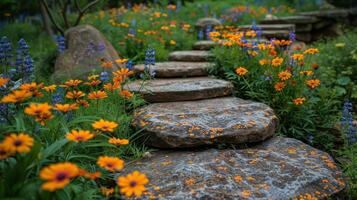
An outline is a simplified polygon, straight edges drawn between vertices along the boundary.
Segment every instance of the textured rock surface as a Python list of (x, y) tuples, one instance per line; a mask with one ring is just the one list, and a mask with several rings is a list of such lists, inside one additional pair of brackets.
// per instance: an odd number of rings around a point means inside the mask
[(143, 98), (149, 102), (166, 102), (177, 101), (194, 100), (210, 98), (225, 96), (230, 94), (233, 87), (231, 83), (223, 80), (213, 78), (205, 77), (198, 77), (198, 78), (156, 79), (147, 81), (143, 83), (141, 80), (135, 81), (125, 85), (125, 88), (133, 92), (140, 93), (143, 97)]
[(318, 18), (311, 16), (285, 16), (287, 17), (282, 17), (274, 19), (265, 19), (260, 22), (262, 24), (298, 24), (310, 24), (318, 22), (319, 20)]
[(199, 41), (194, 44), (193, 49), (196, 50), (209, 50), (218, 45), (218, 43), (210, 40), (201, 40), (203, 41)]
[[(295, 25), (293, 24), (262, 24), (260, 25), (256, 25), (257, 28), (263, 30), (283, 30), (294, 31), (295, 29)], [(238, 27), (242, 30), (248, 30), (252, 29), (252, 25), (243, 25)]]
[(172, 61), (180, 61), (197, 62), (203, 62), (208, 61), (213, 58), (213, 54), (208, 51), (177, 51), (169, 54), (169, 60)]
[[(200, 76), (204, 76), (208, 75), (207, 70), (208, 66), (209, 67), (210, 63), (204, 62), (164, 62), (160, 63), (157, 63), (153, 66), (150, 68), (156, 72), (155, 77), (161, 78), (174, 77), (185, 77)], [(134, 66), (134, 70), (138, 72), (143, 72), (145, 68), (146, 67), (142, 64), (143, 65), (138, 65)]]
[(148, 135), (147, 144), (157, 147), (170, 148), (190, 147), (224, 143), (242, 143), (262, 141), (273, 135), (277, 125), (277, 119), (271, 108), (264, 104), (240, 99), (232, 97), (195, 101), (177, 102), (152, 104), (139, 110), (135, 115), (133, 125), (140, 129), (146, 127), (144, 132)]
[[(92, 26), (88, 25), (81, 25), (70, 29), (66, 32), (67, 48), (64, 52), (59, 55), (56, 61), (55, 68), (54, 79), (67, 78), (77, 78), (82, 77), (92, 71), (97, 69), (101, 70), (100, 63), (100, 59), (104, 59), (108, 61), (113, 61), (119, 58), (117, 53), (113, 47), (97, 29)], [(115, 68), (119, 66), (114, 66)]]
[(198, 20), (196, 24), (195, 23), (196, 28), (203, 29), (208, 28), (206, 27), (211, 26), (213, 29), (215, 25), (216, 26), (221, 25), (221, 23), (218, 19), (214, 18), (202, 18)]
[(327, 153), (322, 152), (295, 139), (277, 137), (251, 148), (232, 150), (218, 150), (214, 149), (199, 151), (179, 151), (157, 152), (150, 158), (132, 163), (126, 166), (121, 175), (137, 170), (146, 174), (150, 181), (146, 195), (139, 199), (182, 200), (217, 200), (228, 199), (281, 200), (292, 199), (301, 196), (308, 200), (308, 195), (321, 199), (338, 193), (346, 187), (341, 172)]
[(289, 36), (289, 31), (285, 30), (264, 30), (261, 32), (261, 36), (268, 38), (279, 38), (277, 39), (284, 38), (288, 38)]

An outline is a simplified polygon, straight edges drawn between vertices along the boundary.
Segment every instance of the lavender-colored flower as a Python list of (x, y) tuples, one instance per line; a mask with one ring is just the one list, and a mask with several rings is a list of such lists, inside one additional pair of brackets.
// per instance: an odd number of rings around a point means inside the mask
[(133, 28), (129, 28), (128, 33), (129, 34), (135, 36), (136, 34), (136, 30)]
[(348, 100), (344, 102), (342, 116), (341, 123), (342, 127), (346, 132), (349, 145), (350, 144), (352, 144), (356, 142), (356, 130), (354, 126), (353, 125), (352, 107), (352, 103)]
[(21, 56), (25, 56), (29, 55), (29, 47), (26, 42), (22, 37), (18, 42), (18, 46), (17, 51), (23, 55)]
[(205, 31), (206, 39), (209, 39), (210, 41), (210, 32), (214, 31), (213, 30), (212, 26), (210, 25), (208, 26), (207, 26)]
[(104, 82), (108, 81), (110, 78), (109, 77), (109, 73), (106, 71), (104, 71), (100, 73), (100, 78), (99, 79)]
[(55, 39), (57, 46), (57, 48), (59, 53), (63, 53), (66, 49), (66, 44), (65, 37), (64, 37), (60, 35), (56, 36), (55, 35)]
[(64, 101), (64, 92), (63, 88), (58, 88), (56, 92), (52, 94), (52, 103), (53, 105), (57, 104), (65, 102)]
[(201, 30), (199, 30), (198, 33), (198, 38), (199, 40), (203, 40), (204, 38), (204, 32)]
[(99, 43), (97, 46), (96, 51), (100, 53), (101, 53), (105, 50), (105, 46), (104, 43)]
[(11, 59), (13, 55), (12, 54), (12, 48), (10, 40), (5, 36), (1, 38), (0, 43), (0, 64), (9, 65), (10, 65), (10, 59)]
[(149, 73), (153, 78), (155, 75), (155, 71), (150, 67), (155, 65), (155, 49), (154, 49), (150, 47), (146, 50), (145, 57), (145, 61), (144, 66), (145, 64), (145, 69), (149, 71)]
[(132, 70), (133, 67), (133, 63), (130, 59), (126, 64), (126, 68), (129, 68), (127, 69)]
[(289, 34), (289, 40), (293, 42), (296, 40), (296, 35), (294, 31), (290, 31)]

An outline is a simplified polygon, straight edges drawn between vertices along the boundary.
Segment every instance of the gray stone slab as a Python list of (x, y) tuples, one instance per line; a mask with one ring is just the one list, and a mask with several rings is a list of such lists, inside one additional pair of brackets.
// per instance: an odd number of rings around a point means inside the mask
[[(295, 29), (295, 25), (293, 24), (259, 24), (261, 25), (256, 25), (257, 28), (263, 30), (283, 30), (294, 31)], [(242, 30), (250, 30), (252, 27), (252, 25), (242, 25), (237, 27), (241, 29)]]
[(272, 109), (263, 103), (248, 101), (233, 97), (228, 97), (224, 98), (218, 98), (196, 101), (192, 101), (165, 103), (158, 103), (149, 105), (136, 112), (134, 118), (133, 125), (139, 129), (145, 128), (144, 134), (147, 134), (147, 142), (150, 146), (165, 148), (180, 148), (202, 146), (215, 144), (230, 143), (236, 144), (262, 141), (270, 137), (274, 134), (278, 121)]
[(169, 60), (172, 61), (180, 61), (197, 62), (205, 62), (210, 60), (214, 58), (213, 54), (208, 51), (203, 51), (193, 50), (191, 51), (176, 51), (169, 54)]

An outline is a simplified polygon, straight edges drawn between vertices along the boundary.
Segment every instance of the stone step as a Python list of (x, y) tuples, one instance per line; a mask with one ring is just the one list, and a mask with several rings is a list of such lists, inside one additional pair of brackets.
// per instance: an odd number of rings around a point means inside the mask
[[(334, 10), (325, 10), (317, 11), (303, 12), (299, 13), (299, 15), (306, 16), (312, 16), (324, 18), (330, 18), (334, 19), (339, 18), (347, 18), (350, 13), (348, 9), (336, 9)], [(352, 12), (352, 9), (351, 10)]]
[(140, 199), (176, 200), (181, 199), (189, 200), (208, 199), (212, 200), (233, 199), (252, 199), (256, 200), (279, 199), (313, 199), (327, 199), (335, 195), (339, 196), (346, 186), (342, 173), (333, 160), (328, 154), (294, 139), (280, 137), (276, 137), (253, 147), (242, 149), (228, 149), (220, 150), (214, 149), (190, 151), (161, 151), (153, 153), (145, 158), (126, 165), (119, 175), (123, 176), (137, 170), (145, 174), (150, 181), (146, 186), (148, 195), (143, 195)]
[(320, 21), (318, 18), (311, 16), (305, 16), (300, 15), (296, 16), (291, 16), (281, 17), (274, 19), (264, 19), (260, 21), (260, 24), (297, 24), (312, 24), (317, 22)]
[(161, 79), (156, 79), (145, 81), (139, 80), (126, 84), (125, 88), (133, 92), (141, 94), (146, 101), (151, 102), (163, 102), (182, 101), (204, 99), (225, 96), (230, 95), (232, 91), (233, 86), (230, 82), (218, 79), (207, 77), (198, 77), (194, 78), (183, 78)]
[(203, 41), (198, 41), (193, 45), (193, 49), (196, 50), (209, 50), (219, 45), (219, 44), (220, 43), (209, 40), (201, 40)]
[[(153, 66), (151, 66), (151, 70), (155, 71), (155, 77), (160, 78), (184, 77), (204, 76), (208, 76), (207, 69), (210, 65), (210, 63), (206, 62), (160, 62), (162, 63), (157, 63)], [(134, 66), (134, 71), (139, 73), (144, 71), (145, 69), (144, 63), (140, 65), (138, 65)]]
[(176, 51), (169, 54), (169, 60), (172, 61), (179, 61), (196, 62), (204, 62), (209, 61), (214, 58), (213, 54), (208, 51), (203, 51), (193, 50), (191, 51)]
[[(295, 25), (293, 24), (259, 24), (261, 25), (256, 25), (256, 28), (263, 30), (281, 30), (294, 31), (295, 29)], [(239, 30), (250, 30), (252, 29), (252, 25), (242, 25), (237, 27), (241, 29)]]
[(264, 37), (269, 38), (267, 39), (274, 38), (280, 39), (285, 38), (283, 39), (289, 38), (289, 35), (290, 31), (284, 30), (264, 30), (261, 32), (261, 36)]
[(134, 117), (133, 125), (139, 129), (145, 128), (144, 133), (148, 136), (147, 143), (152, 146), (162, 148), (181, 148), (203, 146), (226, 143), (231, 143), (236, 144), (262, 141), (273, 135), (276, 129), (278, 121), (272, 109), (264, 104), (251, 101), (248, 101), (233, 97), (226, 97), (224, 98), (218, 98), (195, 101), (176, 102), (151, 104), (139, 110)]

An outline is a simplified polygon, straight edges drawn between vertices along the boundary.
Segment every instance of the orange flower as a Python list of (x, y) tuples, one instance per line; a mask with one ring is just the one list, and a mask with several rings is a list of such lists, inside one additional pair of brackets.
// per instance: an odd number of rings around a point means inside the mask
[(319, 50), (316, 48), (310, 48), (306, 50), (305, 49), (304, 54), (315, 54), (319, 53)]
[(125, 145), (129, 144), (129, 140), (125, 139), (121, 139), (113, 137), (109, 139), (108, 142), (108, 143), (116, 145), (120, 146), (118, 145)]
[(42, 88), (47, 92), (54, 92), (55, 91), (57, 86), (53, 84), (54, 85), (50, 85)]
[(73, 103), (75, 104), (55, 104), (54, 109), (55, 109), (61, 112), (66, 113), (70, 111), (75, 110), (79, 108), (77, 104)]
[(137, 196), (135, 197), (140, 197), (146, 189), (145, 186), (149, 181), (145, 174), (141, 173), (138, 171), (134, 171), (134, 172), (129, 174), (126, 176), (122, 176), (118, 177), (117, 182), (118, 185), (120, 189), (120, 192), (124, 194), (126, 197), (130, 197), (133, 195)]
[(312, 89), (313, 89), (319, 86), (320, 84), (320, 80), (318, 79), (310, 79), (312, 80), (307, 80), (306, 83), (308, 86), (309, 87)]
[(32, 93), (25, 90), (14, 90), (9, 94), (3, 97), (1, 101), (3, 103), (20, 103), (26, 100), (32, 96)]
[(88, 98), (92, 100), (97, 99), (103, 99), (108, 97), (106, 92), (104, 91), (94, 91), (88, 94)]
[(281, 72), (278, 74), (278, 76), (282, 81), (289, 80), (287, 79), (291, 78), (292, 75), (289, 71), (285, 70)]
[(300, 74), (303, 75), (309, 76), (313, 75), (313, 71), (309, 70), (305, 70), (307, 71), (300, 71)]
[(88, 101), (84, 100), (77, 100), (76, 103), (81, 106), (85, 107), (89, 107), (89, 105)]
[(102, 119), (98, 120), (100, 121), (94, 121), (96, 122), (92, 123), (92, 127), (97, 130), (99, 130), (105, 132), (113, 132), (114, 130), (118, 125), (117, 123), (109, 121), (106, 121)]
[(113, 194), (115, 190), (113, 189), (115, 188), (111, 188), (101, 187), (100, 189), (103, 195), (107, 197), (108, 197)]
[(67, 92), (66, 97), (66, 98), (71, 99), (78, 99), (86, 95), (84, 94), (86, 93), (81, 92), (83, 91), (77, 91), (75, 90), (71, 92)]
[(27, 91), (32, 93), (34, 97), (35, 96), (43, 96), (38, 90), (42, 88), (43, 88), (43, 84), (38, 84), (34, 82), (30, 83), (23, 84), (18, 88), (21, 90)]
[(23, 133), (17, 134), (13, 133), (4, 138), (3, 144), (5, 149), (11, 152), (26, 153), (30, 152), (32, 145), (33, 147), (34, 140), (32, 137), (27, 134)]
[(73, 80), (69, 80), (64, 83), (65, 84), (60, 86), (62, 87), (76, 87), (81, 83), (83, 82), (81, 80), (71, 79)]
[(238, 69), (237, 67), (235, 71), (237, 75), (242, 76), (243, 76), (248, 73), (248, 70), (246, 68), (242, 67), (238, 67)]
[(119, 158), (115, 157), (105, 156), (100, 156), (97, 161), (97, 164), (101, 167), (107, 170), (112, 172), (117, 171), (119, 171), (123, 169), (124, 167), (124, 161)]
[(86, 78), (90, 81), (97, 80), (97, 78), (100, 76), (98, 75), (91, 75)]
[(63, 188), (70, 183), (71, 179), (76, 177), (79, 173), (79, 169), (76, 165), (69, 162), (65, 162), (61, 163), (53, 164), (51, 165), (43, 168), (40, 172), (40, 177), (41, 179), (47, 181), (42, 185), (42, 189), (49, 191), (54, 191), (58, 189), (62, 189)]
[(110, 61), (106, 61), (102, 62), (102, 65), (100, 65), (104, 68), (113, 68), (113, 63)]
[(267, 65), (269, 62), (269, 60), (265, 59), (261, 59), (260, 61), (259, 59), (259, 64), (262, 65)]
[(0, 160), (2, 160), (7, 158), (13, 154), (13, 152), (11, 152), (7, 147), (6, 149), (6, 145), (2, 143), (0, 143)]
[(0, 87), (2, 87), (6, 85), (10, 79), (6, 78), (0, 77)]
[(114, 77), (120, 77), (123, 82), (125, 79), (133, 74), (133, 72), (126, 68), (122, 68), (114, 72), (113, 73)]
[(302, 61), (304, 59), (304, 55), (302, 54), (294, 54), (290, 57), (293, 57), (291, 58), (298, 61)]
[(119, 64), (125, 63), (129, 60), (127, 59), (118, 59), (114, 61)]
[(112, 92), (117, 89), (119, 89), (120, 85), (119, 82), (115, 81), (117, 82), (114, 82), (114, 84), (110, 83), (108, 83), (104, 85), (104, 89), (108, 90), (108, 91)]
[(274, 87), (276, 91), (282, 91), (285, 87), (285, 83), (283, 82), (279, 82), (275, 84)]
[(126, 99), (129, 99), (133, 97), (133, 93), (129, 92), (131, 91), (125, 90), (121, 90), (119, 93), (120, 96)]
[(85, 82), (84, 84), (86, 85), (93, 86), (93, 87), (98, 85), (102, 82), (99, 80), (93, 80), (89, 82)]
[(67, 133), (66, 138), (71, 141), (78, 142), (82, 142), (87, 141), (93, 138), (94, 136), (95, 135), (89, 132), (91, 131), (80, 130), (76, 131), (78, 130), (73, 130), (69, 133)]
[(272, 60), (272, 65), (275, 67), (280, 66), (283, 62), (284, 59), (279, 57), (277, 57)]
[(292, 100), (295, 105), (301, 105), (305, 102), (305, 98), (303, 97), (301, 98), (296, 98)]

